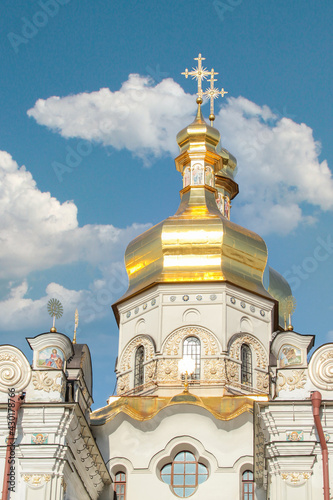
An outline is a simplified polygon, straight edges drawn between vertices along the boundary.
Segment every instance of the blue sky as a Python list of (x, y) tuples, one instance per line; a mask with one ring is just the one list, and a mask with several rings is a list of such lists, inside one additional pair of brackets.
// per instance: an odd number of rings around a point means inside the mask
[[(181, 181), (172, 161), (177, 153), (175, 134), (191, 121), (195, 111), (195, 82), (180, 75), (186, 67), (191, 68), (199, 51), (204, 55), (206, 66), (219, 72), (217, 84), (230, 92), (216, 104), (216, 125), (222, 134), (222, 144), (238, 158), (239, 196), (234, 200), (231, 219), (262, 234), (268, 246), (270, 264), (289, 278), (298, 303), (293, 322), (296, 332), (317, 334), (316, 346), (333, 338), (333, 309), (332, 278), (333, 265), (332, 96), (332, 2), (254, 0), (109, 2), (100, 0), (3, 1), (0, 6), (1, 40), (0, 106), (1, 245), (0, 342), (16, 344), (32, 359), (24, 338), (36, 335), (51, 327), (45, 304), (51, 296), (61, 299), (65, 311), (57, 329), (71, 336), (76, 306), (80, 313), (79, 340), (88, 343), (93, 357), (95, 406), (102, 406), (116, 385), (113, 370), (117, 349), (117, 328), (110, 306), (127, 288), (122, 258), (127, 244), (137, 234), (177, 211)], [(204, 105), (204, 113), (207, 118), (210, 110)]]

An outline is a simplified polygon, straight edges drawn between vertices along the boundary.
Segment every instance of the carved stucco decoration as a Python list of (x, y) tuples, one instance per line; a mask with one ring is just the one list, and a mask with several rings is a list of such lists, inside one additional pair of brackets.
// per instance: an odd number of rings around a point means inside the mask
[(227, 368), (226, 372), (227, 374), (227, 378), (229, 382), (239, 382), (239, 373), (240, 369), (239, 364), (234, 362), (235, 361), (227, 360), (226, 364)]
[(269, 391), (269, 375), (265, 373), (259, 372), (257, 371), (256, 373), (257, 389), (266, 393), (270, 392)]
[(266, 351), (261, 343), (258, 339), (253, 336), (249, 334), (239, 334), (233, 341), (230, 346), (229, 353), (230, 357), (237, 360), (240, 360), (240, 353), (242, 344), (248, 344), (254, 351), (256, 355), (256, 360), (258, 368), (266, 369), (268, 362)]
[(45, 371), (35, 371), (32, 376), (32, 382), (35, 390), (42, 390), (46, 392), (55, 391), (60, 392), (58, 393), (63, 393), (65, 389), (65, 384), (60, 384), (57, 382), (61, 381), (61, 376), (57, 375), (53, 377), (49, 376), (49, 373)]
[(214, 380), (215, 381), (226, 381), (225, 359), (203, 359), (203, 376), (204, 380), (210, 381)]
[(165, 355), (172, 356), (178, 356), (182, 354), (182, 346), (183, 342), (186, 338), (190, 336), (194, 336), (200, 339), (202, 348), (201, 349), (201, 353), (206, 356), (218, 354), (219, 349), (217, 340), (213, 334), (207, 330), (199, 327), (184, 327), (175, 331), (168, 336), (164, 344), (162, 351)]
[(291, 485), (295, 485), (299, 486), (304, 483), (310, 478), (311, 474), (310, 472), (281, 472), (281, 476), (284, 481)]
[(29, 484), (30, 486), (37, 487), (42, 485), (50, 481), (51, 479), (51, 475), (49, 474), (23, 474), (23, 478), (25, 482)]
[(117, 386), (117, 394), (119, 394), (126, 393), (128, 390), (129, 392), (129, 384), (130, 378), (129, 374), (126, 374), (118, 377)]
[(154, 357), (155, 353), (154, 344), (152, 338), (146, 335), (138, 335), (131, 340), (127, 345), (124, 350), (121, 357), (120, 364), (120, 371), (123, 372), (132, 368), (133, 364), (133, 353), (141, 344), (144, 348), (145, 358), (145, 362), (150, 360)]
[(320, 389), (324, 390), (333, 391), (333, 348), (332, 344), (326, 344), (317, 349), (313, 355), (310, 361), (308, 369), (310, 379), (314, 385)]
[(157, 370), (157, 377), (158, 381), (167, 382), (179, 380), (178, 365), (178, 359), (163, 359), (158, 361)]
[(156, 360), (153, 360), (145, 365), (144, 368), (144, 372), (145, 382), (148, 383), (152, 381), (152, 380), (156, 378)]
[(0, 347), (0, 392), (8, 393), (8, 388), (14, 388), (16, 392), (20, 392), (29, 384), (31, 377), (31, 368), (25, 356), (18, 348), (12, 346), (4, 345)]
[(279, 371), (278, 376), (278, 384), (277, 391), (286, 390), (292, 391), (296, 389), (302, 389), (305, 385), (307, 378), (306, 374), (304, 369), (302, 370), (294, 370), (282, 373), (283, 372)]

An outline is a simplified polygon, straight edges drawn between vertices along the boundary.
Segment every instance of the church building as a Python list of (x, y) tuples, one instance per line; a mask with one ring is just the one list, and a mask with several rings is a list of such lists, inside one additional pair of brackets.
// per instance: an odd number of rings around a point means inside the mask
[[(191, 497), (195, 500), (253, 500), (330, 499), (330, 479), (333, 473), (330, 455), (333, 451), (333, 344), (326, 344), (316, 349), (309, 359), (308, 353), (314, 344), (314, 335), (296, 333), (291, 323), (295, 302), (288, 282), (267, 264), (268, 252), (264, 240), (257, 234), (232, 222), (231, 202), (236, 198), (239, 188), (234, 177), (237, 161), (221, 144), (220, 132), (214, 127), (214, 98), (227, 92), (214, 88), (216, 72), (204, 69), (200, 53), (196, 68), (183, 74), (195, 78), (198, 84), (197, 113), (192, 123), (178, 133), (179, 155), (174, 159), (179, 178), (181, 200), (177, 212), (134, 239), (127, 247), (125, 261), (129, 282), (128, 290), (112, 307), (119, 326), (118, 356), (116, 365), (117, 391), (103, 408), (92, 411), (92, 365), (88, 345), (77, 343), (55, 329), (27, 340), (33, 352), (31, 361), (14, 345), (0, 345), (0, 480), (3, 485), (2, 500), (168, 500)], [(204, 96), (210, 99), (210, 126), (204, 119), (201, 108)], [(207, 91), (202, 88), (205, 80), (211, 83)]]

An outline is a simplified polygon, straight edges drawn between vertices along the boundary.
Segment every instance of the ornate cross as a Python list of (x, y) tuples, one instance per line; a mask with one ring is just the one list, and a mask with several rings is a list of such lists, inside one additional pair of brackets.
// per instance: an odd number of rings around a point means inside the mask
[[(221, 91), (214, 87), (214, 82), (218, 81), (213, 77), (219, 74), (213, 70), (209, 71), (205, 68), (202, 67), (202, 61), (206, 59), (204, 58), (199, 53), (198, 58), (193, 58), (199, 62), (197, 68), (192, 68), (192, 72), (187, 69), (182, 73), (185, 77), (192, 76), (192, 78), (197, 80), (198, 84), (198, 89), (197, 96), (198, 94), (197, 102), (201, 104), (203, 96), (210, 100), (210, 114), (209, 118), (212, 126), (215, 119), (214, 110), (214, 101), (220, 94), (222, 97), (227, 93), (222, 87)], [(202, 81), (206, 79), (210, 75), (210, 87), (204, 93), (202, 90)]]
[(202, 81), (207, 78), (210, 74), (210, 72), (206, 70), (208, 69), (202, 67), (202, 61), (206, 59), (202, 57), (200, 53), (197, 58), (193, 59), (198, 61), (198, 65), (197, 68), (192, 68), (192, 72), (191, 70), (190, 73), (186, 67), (186, 71), (180, 74), (185, 75), (185, 78), (188, 78), (188, 76), (192, 76), (192, 78), (197, 80), (198, 84), (198, 90), (197, 94), (199, 99), (202, 99), (203, 92), (202, 91)]

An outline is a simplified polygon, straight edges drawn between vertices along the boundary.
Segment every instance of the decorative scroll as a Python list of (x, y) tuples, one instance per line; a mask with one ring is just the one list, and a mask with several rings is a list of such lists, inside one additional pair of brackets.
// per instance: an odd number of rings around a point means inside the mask
[(319, 348), (313, 355), (309, 364), (309, 375), (310, 379), (314, 385), (320, 389), (324, 390), (333, 391), (333, 351), (332, 344), (326, 344)]
[(0, 392), (6, 392), (7, 394), (8, 388), (14, 388), (16, 392), (20, 392), (29, 384), (31, 376), (31, 368), (26, 358), (20, 350), (15, 347), (3, 345), (5, 346), (0, 346)]
[(144, 348), (145, 357), (145, 361), (149, 361), (154, 357), (155, 353), (154, 345), (152, 338), (146, 335), (139, 335), (130, 341), (125, 348), (122, 354), (120, 362), (120, 371), (123, 372), (127, 370), (132, 369), (132, 362), (133, 354), (137, 347), (142, 345)]
[(210, 332), (202, 328), (198, 327), (184, 327), (175, 331), (168, 336), (163, 347), (163, 353), (170, 356), (174, 355), (177, 356), (181, 355), (182, 345), (183, 341), (186, 337), (193, 336), (197, 337), (201, 341), (202, 347), (202, 351), (206, 356), (218, 354), (218, 344), (217, 340), (214, 335)]
[(307, 378), (305, 370), (292, 370), (291, 374), (290, 376), (288, 370), (288, 375), (279, 371), (278, 376), (278, 384), (277, 391), (286, 390), (292, 391), (296, 389), (302, 389), (305, 385)]
[(254, 351), (256, 355), (257, 367), (259, 368), (266, 369), (268, 362), (267, 355), (265, 350), (262, 344), (253, 336), (249, 334), (241, 334), (235, 338), (230, 347), (229, 353), (231, 358), (238, 360), (240, 360), (240, 353), (242, 344), (246, 343), (251, 346)]
[(33, 373), (32, 380), (33, 385), (35, 390), (42, 390), (46, 392), (54, 391), (63, 392), (63, 388), (64, 384), (61, 385), (56, 381), (60, 379), (59, 375), (54, 377), (49, 376), (49, 373), (45, 371), (37, 371)]

